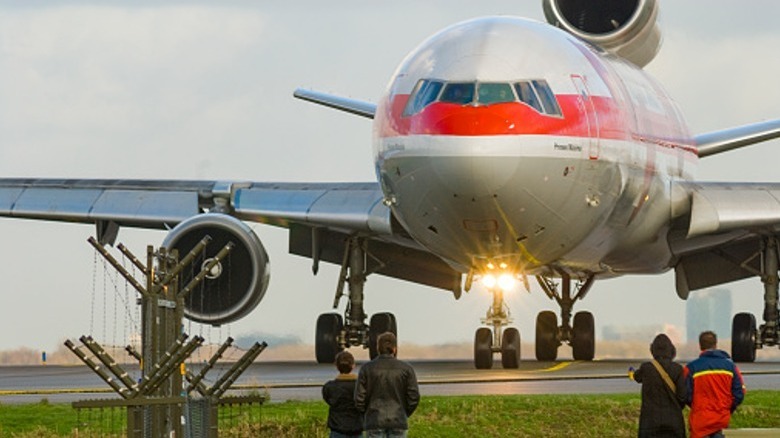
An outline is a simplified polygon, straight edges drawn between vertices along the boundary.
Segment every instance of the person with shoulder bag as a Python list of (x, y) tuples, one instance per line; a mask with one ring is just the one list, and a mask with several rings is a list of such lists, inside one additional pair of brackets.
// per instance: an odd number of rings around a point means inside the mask
[(629, 376), (638, 383), (642, 384), (641, 397), (641, 406), (638, 437), (686, 437), (683, 411), (687, 397), (684, 369), (680, 364), (673, 362), (676, 355), (676, 348), (666, 334), (658, 334), (650, 346), (650, 350), (653, 360), (641, 364), (638, 370), (629, 372)]

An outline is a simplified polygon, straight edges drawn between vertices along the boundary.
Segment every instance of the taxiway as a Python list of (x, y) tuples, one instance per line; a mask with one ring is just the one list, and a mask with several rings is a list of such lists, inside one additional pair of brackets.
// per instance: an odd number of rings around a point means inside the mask
[[(491, 370), (475, 370), (471, 361), (465, 360), (431, 361), (410, 361), (416, 371), (423, 395), (540, 394), (631, 393), (639, 391), (640, 386), (627, 378), (628, 367), (638, 367), (642, 360), (599, 360), (591, 362), (569, 361), (549, 362), (523, 361), (518, 369), (506, 370), (499, 368)], [(0, 367), (0, 403), (32, 403), (45, 398), (52, 402), (67, 402), (86, 399), (116, 397), (101, 380), (84, 366), (48, 366), (16, 366)], [(272, 401), (319, 399), (322, 384), (336, 375), (334, 366), (304, 361), (258, 362), (250, 366), (233, 387), (238, 390), (251, 390), (268, 391)], [(740, 364), (748, 389), (780, 390), (780, 362), (756, 362)], [(212, 371), (212, 379), (217, 379), (226, 367)], [(189, 365), (195, 369), (199, 365)]]

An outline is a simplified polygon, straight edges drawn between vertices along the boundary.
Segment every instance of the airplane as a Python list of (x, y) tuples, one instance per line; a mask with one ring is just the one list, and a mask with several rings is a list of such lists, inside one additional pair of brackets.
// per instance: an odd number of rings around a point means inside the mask
[(560, 317), (548, 310), (536, 317), (535, 353), (538, 360), (555, 360), (560, 346), (568, 343), (576, 360), (592, 360), (595, 355), (594, 316), (589, 312), (573, 313), (574, 304), (585, 297), (598, 278), (675, 271), (677, 295), (685, 299), (691, 291), (757, 275), (764, 282), (764, 323), (758, 328), (753, 314), (739, 313), (733, 320), (732, 355), (738, 361), (753, 361), (758, 347), (778, 345), (777, 271), (778, 184), (716, 183), (695, 181), (697, 159), (780, 137), (780, 120), (691, 136), (677, 107), (661, 86), (642, 70), (660, 48), (657, 0), (619, 3), (546, 0), (542, 3), (548, 24), (510, 16), (479, 18), (452, 25), (426, 40), (402, 61), (378, 104), (301, 89), (294, 96), (373, 120), (376, 181), (361, 183), (280, 183), (225, 181), (0, 179), (0, 215), (14, 218), (94, 223), (99, 242), (112, 245), (121, 227), (171, 229), (162, 245), (185, 252), (208, 233), (214, 240), (212, 256), (227, 240), (238, 244), (227, 265), (188, 301), (187, 317), (208, 324), (223, 324), (243, 317), (261, 302), (269, 281), (268, 254), (245, 220), (288, 228), (291, 253), (311, 258), (314, 273), (323, 261), (341, 266), (335, 304), (346, 297), (346, 313), (322, 313), (316, 324), (315, 351), (318, 362), (327, 363), (343, 348), (363, 346), (374, 356), (376, 334), (398, 330), (392, 313), (364, 314), (364, 286), (367, 275), (379, 274), (450, 291), (457, 297), (479, 280), (493, 293), (493, 303), (474, 340), (474, 366), (491, 369), (496, 352), (505, 368), (517, 367), (520, 357), (520, 332), (510, 325), (503, 291), (519, 281), (528, 289), (531, 275), (560, 308)]

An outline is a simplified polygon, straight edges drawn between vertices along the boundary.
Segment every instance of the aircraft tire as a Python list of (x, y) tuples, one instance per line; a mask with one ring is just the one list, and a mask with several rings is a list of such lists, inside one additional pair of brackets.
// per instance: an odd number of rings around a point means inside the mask
[(380, 335), (386, 332), (391, 332), (397, 336), (397, 323), (394, 314), (387, 312), (372, 314), (369, 325), (369, 344), (368, 346), (370, 359), (372, 360), (378, 356), (377, 340)]
[(557, 357), (558, 346), (560, 345), (557, 339), (557, 318), (554, 312), (550, 311), (542, 311), (537, 315), (536, 324), (535, 354), (538, 361), (555, 361)]
[(493, 338), (491, 330), (485, 327), (477, 328), (475, 335), (474, 348), (474, 364), (477, 369), (491, 369), (493, 364), (493, 355), (492, 346)]
[(335, 357), (342, 349), (338, 341), (339, 335), (343, 327), (343, 320), (341, 315), (336, 313), (324, 313), (319, 316), (317, 320), (315, 338), (315, 350), (317, 362), (321, 364), (333, 364), (335, 361)]
[(595, 354), (595, 327), (593, 315), (589, 312), (579, 312), (574, 315), (573, 332), (573, 338), (571, 342), (573, 358), (577, 360), (592, 361)]
[(754, 362), (756, 357), (756, 320), (754, 315), (750, 313), (738, 313), (733, 317), (732, 326), (732, 359), (736, 362)]
[(502, 335), (501, 355), (502, 365), (504, 369), (518, 369), (521, 356), (521, 339), (519, 329), (512, 327), (505, 329)]

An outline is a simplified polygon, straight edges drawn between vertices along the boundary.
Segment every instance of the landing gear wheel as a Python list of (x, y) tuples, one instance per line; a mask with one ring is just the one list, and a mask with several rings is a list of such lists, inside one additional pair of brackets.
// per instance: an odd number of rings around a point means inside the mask
[(750, 313), (739, 313), (734, 316), (732, 324), (732, 357), (735, 362), (754, 362), (756, 357), (756, 320), (754, 315)]
[(377, 313), (371, 316), (369, 327), (369, 355), (372, 360), (378, 356), (377, 340), (380, 335), (386, 332), (391, 332), (397, 336), (397, 325), (395, 316), (391, 313)]
[(557, 318), (554, 312), (550, 311), (543, 311), (538, 314), (536, 321), (536, 332), (535, 353), (538, 361), (552, 361), (556, 360), (559, 343), (557, 339)]
[(571, 342), (573, 357), (576, 360), (592, 361), (594, 357), (595, 349), (594, 322), (593, 315), (589, 312), (579, 312), (574, 315), (573, 334)]
[(492, 348), (493, 338), (491, 330), (488, 328), (483, 327), (476, 330), (474, 345), (474, 361), (476, 369), (491, 369), (493, 364), (493, 353)]
[(518, 369), (521, 356), (521, 343), (520, 332), (514, 327), (505, 329), (502, 336), (501, 355), (502, 365), (504, 369)]
[(332, 364), (335, 362), (335, 357), (342, 349), (339, 343), (338, 339), (343, 327), (343, 320), (341, 314), (331, 313), (320, 314), (317, 320), (315, 338), (315, 349), (317, 362), (321, 364), (325, 363)]

